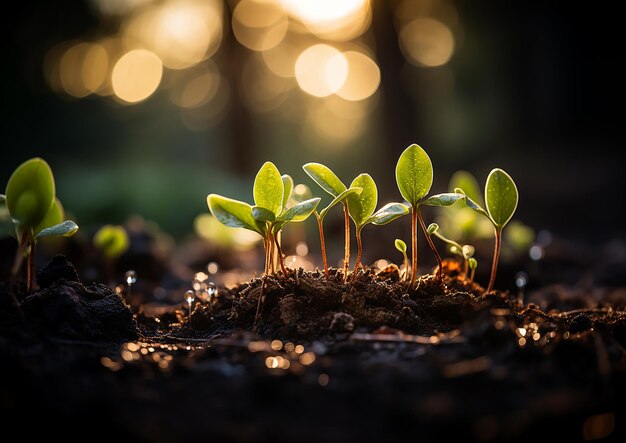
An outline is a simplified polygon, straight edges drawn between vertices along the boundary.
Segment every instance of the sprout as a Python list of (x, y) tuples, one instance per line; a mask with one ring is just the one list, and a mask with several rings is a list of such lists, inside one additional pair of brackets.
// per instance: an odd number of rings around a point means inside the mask
[(403, 254), (403, 262), (405, 270), (404, 277), (405, 279), (408, 274), (409, 270), (409, 262), (408, 257), (406, 252), (407, 250), (407, 246), (405, 242), (403, 240), (399, 239), (395, 239), (394, 244), (397, 250)]
[(127, 232), (122, 226), (112, 225), (103, 225), (95, 234), (92, 241), (94, 246), (101, 254), (104, 258), (104, 272), (107, 279), (111, 284), (114, 284), (114, 273), (115, 265), (119, 257), (125, 253), (129, 248), (129, 238)]
[[(494, 252), (489, 283), (486, 292), (490, 292), (493, 288), (495, 280), (501, 247), (502, 232), (507, 223), (510, 221), (517, 207), (519, 199), (519, 194), (516, 186), (511, 176), (501, 169), (495, 168), (490, 173), (487, 178), (485, 186), (485, 202), (486, 210), (468, 196), (464, 195), (464, 203), (470, 208), (488, 218), (494, 226), (495, 236)], [(463, 189), (458, 188), (454, 191), (465, 194)]]
[(59, 236), (70, 237), (79, 229), (75, 222), (68, 220), (64, 221), (64, 212), (62, 204), (55, 196), (55, 185), (53, 173), (47, 162), (40, 158), (32, 158), (19, 166), (13, 173), (8, 181), (4, 198), (6, 205), (15, 225), (18, 242), (18, 247), (14, 266), (12, 272), (15, 277), (19, 271), (23, 258), (27, 257), (27, 291), (31, 292), (34, 274), (34, 257), (38, 240), (46, 237)]
[(105, 225), (97, 231), (93, 238), (93, 245), (109, 260), (115, 260), (125, 253), (129, 247), (129, 239), (126, 231), (122, 226), (112, 225)]
[(469, 277), (470, 281), (473, 281), (474, 280), (475, 272), (477, 268), (478, 264), (477, 260), (473, 257), (471, 257), (470, 259), (469, 257), (468, 263), (470, 271), (470, 275)]
[(363, 173), (356, 177), (351, 184), (349, 188), (361, 188), (362, 192), (349, 195), (347, 199), (349, 213), (355, 225), (358, 252), (353, 272), (356, 273), (360, 265), (362, 256), (362, 243), (361, 232), (364, 226), (371, 223), (377, 225), (384, 225), (408, 213), (408, 207), (399, 203), (390, 203), (375, 212), (378, 196), (376, 184), (373, 179), (369, 174)]
[(403, 198), (408, 201), (411, 206), (411, 212), (412, 262), (411, 285), (415, 284), (417, 273), (417, 222), (419, 222), (428, 242), (429, 246), (435, 255), (438, 263), (438, 279), (442, 281), (442, 264), (441, 259), (428, 232), (420, 211), (420, 206), (424, 205), (431, 206), (449, 206), (464, 197), (462, 194), (454, 193), (437, 194), (425, 199), (432, 185), (433, 179), (433, 170), (432, 163), (427, 153), (417, 144), (412, 144), (402, 152), (396, 166), (396, 179), (399, 190)]
[(303, 201), (289, 208), (285, 207), (293, 188), (293, 182), (289, 176), (282, 176), (274, 164), (267, 161), (260, 169), (254, 181), (253, 192), (255, 205), (213, 194), (207, 195), (207, 203), (212, 214), (223, 224), (230, 227), (237, 227), (247, 229), (257, 233), (263, 237), (265, 250), (265, 274), (267, 275), (273, 272), (274, 266), (272, 259), (274, 247), (278, 250), (279, 262), (282, 270), (286, 275), (279, 237), (280, 232), (289, 222), (302, 222), (311, 215), (319, 203), (320, 198), (314, 198)]
[(475, 252), (475, 248), (470, 245), (462, 245), (457, 242), (446, 237), (439, 231), (439, 225), (435, 223), (431, 223), (428, 227), (427, 231), (431, 235), (433, 235), (441, 240), (449, 246), (449, 251), (453, 254), (462, 257), (464, 264), (464, 272), (466, 276), (469, 275), (469, 259), (472, 258)]
[(323, 229), (323, 221), (328, 212), (332, 207), (341, 202), (344, 209), (345, 232), (344, 265), (344, 276), (347, 276), (349, 270), (350, 252), (350, 216), (347, 201), (348, 196), (361, 193), (362, 188), (358, 187), (353, 187), (347, 188), (332, 170), (324, 165), (319, 163), (308, 163), (303, 166), (304, 171), (325, 191), (334, 197), (330, 204), (319, 213), (315, 212), (318, 224), (323, 262), (326, 277), (328, 278), (328, 268), (326, 250)]

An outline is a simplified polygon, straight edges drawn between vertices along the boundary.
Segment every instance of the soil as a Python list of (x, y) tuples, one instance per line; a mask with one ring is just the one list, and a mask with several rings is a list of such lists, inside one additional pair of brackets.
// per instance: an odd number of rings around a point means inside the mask
[[(100, 284), (82, 285), (73, 266), (60, 255), (38, 273), (39, 291), (27, 295), (20, 284), (0, 283), (0, 358), (4, 365), (0, 398), (0, 413), (6, 426), (16, 426), (24, 438), (45, 431), (66, 438), (133, 438), (138, 441), (173, 442), (203, 440), (247, 442), (441, 441), (460, 436), (466, 441), (592, 440), (605, 438), (624, 441), (626, 378), (626, 292), (620, 289), (597, 292), (551, 285), (526, 296), (496, 291), (485, 295), (483, 288), (463, 277), (455, 261), (445, 261), (443, 283), (431, 274), (421, 278), (413, 289), (403, 282), (394, 265), (378, 273), (368, 270), (345, 282), (341, 273), (333, 268), (327, 279), (321, 272), (294, 271), (221, 289), (210, 301), (196, 300), (190, 318), (186, 306), (159, 307), (144, 305), (132, 311), (121, 295)], [(12, 295), (22, 303), (20, 312), (13, 306)], [(260, 318), (255, 325), (255, 315), (262, 295)]]

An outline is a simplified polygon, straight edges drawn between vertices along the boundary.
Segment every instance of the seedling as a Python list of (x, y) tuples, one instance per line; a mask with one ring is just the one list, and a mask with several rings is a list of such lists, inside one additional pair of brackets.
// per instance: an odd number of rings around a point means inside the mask
[(416, 144), (412, 144), (402, 153), (396, 166), (396, 179), (399, 190), (402, 196), (411, 206), (411, 235), (412, 239), (411, 246), (412, 251), (411, 276), (410, 284), (414, 286), (417, 276), (418, 259), (417, 250), (417, 226), (418, 220), (428, 243), (438, 262), (438, 279), (442, 281), (442, 263), (441, 258), (428, 232), (420, 211), (421, 205), (434, 206), (450, 206), (465, 196), (457, 193), (444, 193), (425, 198), (430, 190), (433, 180), (433, 169), (431, 160), (425, 151)]
[(478, 264), (477, 260), (473, 257), (472, 257), (468, 260), (469, 270), (470, 268), (470, 273), (469, 277), (470, 281), (473, 281), (474, 280), (475, 272), (477, 268)]
[(105, 225), (96, 232), (93, 238), (93, 244), (101, 253), (105, 258), (107, 278), (111, 281), (115, 264), (119, 257), (125, 253), (129, 247), (129, 240), (127, 232), (122, 226), (112, 225)]
[(395, 239), (394, 244), (397, 250), (403, 254), (403, 262), (405, 271), (403, 276), (405, 279), (408, 274), (409, 270), (409, 262), (408, 257), (406, 252), (407, 250), (407, 246), (405, 242), (403, 240), (399, 239)]
[(319, 203), (319, 198), (308, 199), (289, 208), (285, 207), (293, 187), (293, 182), (289, 176), (281, 176), (276, 166), (270, 162), (266, 162), (259, 170), (254, 181), (253, 192), (255, 204), (254, 206), (244, 202), (213, 194), (208, 195), (207, 202), (211, 213), (223, 224), (230, 227), (236, 227), (248, 229), (261, 235), (264, 241), (265, 253), (265, 274), (267, 275), (273, 272), (272, 254), (275, 246), (279, 255), (279, 262), (284, 274), (286, 271), (283, 260), (279, 237), (279, 233), (288, 223), (305, 221), (316, 208)]
[(439, 225), (435, 223), (431, 223), (428, 227), (427, 231), (431, 235), (433, 235), (441, 240), (448, 245), (448, 250), (453, 254), (459, 256), (463, 259), (464, 267), (464, 272), (468, 277), (469, 273), (469, 259), (472, 258), (475, 252), (475, 248), (470, 245), (462, 245), (457, 242), (446, 237), (442, 234), (439, 229)]
[(408, 207), (400, 203), (389, 203), (374, 213), (378, 198), (377, 188), (373, 179), (369, 174), (363, 173), (356, 177), (351, 183), (350, 188), (361, 188), (362, 192), (349, 195), (347, 201), (350, 216), (353, 220), (356, 229), (357, 249), (357, 256), (353, 272), (355, 275), (360, 266), (363, 248), (362, 244), (361, 231), (367, 224), (384, 225), (408, 213)]
[(78, 226), (72, 221), (68, 220), (64, 221), (64, 212), (61, 203), (55, 196), (55, 182), (50, 166), (42, 158), (33, 158), (23, 163), (13, 172), (7, 184), (5, 197), (8, 210), (15, 225), (18, 242), (18, 246), (12, 275), (17, 276), (24, 256), (27, 260), (27, 291), (31, 292), (34, 274), (34, 257), (38, 240), (45, 237), (60, 236), (68, 237), (72, 235), (78, 230)]
[[(464, 197), (465, 204), (472, 209), (488, 218), (494, 226), (495, 238), (493, 259), (492, 263), (490, 280), (486, 290), (487, 293), (491, 291), (495, 282), (498, 262), (501, 248), (502, 234), (503, 229), (511, 219), (517, 207), (519, 199), (519, 194), (516, 186), (512, 178), (503, 169), (495, 168), (490, 173), (487, 178), (485, 186), (485, 202), (486, 210), (466, 195)], [(464, 194), (461, 188), (454, 190)]]
[(347, 188), (345, 184), (340, 180), (334, 172), (324, 165), (319, 163), (308, 163), (303, 166), (304, 171), (325, 191), (331, 195), (333, 199), (329, 205), (320, 212), (315, 214), (318, 224), (323, 262), (326, 277), (328, 277), (328, 266), (324, 236), (323, 227), (323, 221), (329, 210), (338, 203), (342, 203), (344, 211), (345, 239), (344, 258), (344, 276), (347, 276), (349, 271), (350, 251), (350, 217), (347, 199), (349, 196), (361, 193), (362, 188), (358, 187), (353, 187)]

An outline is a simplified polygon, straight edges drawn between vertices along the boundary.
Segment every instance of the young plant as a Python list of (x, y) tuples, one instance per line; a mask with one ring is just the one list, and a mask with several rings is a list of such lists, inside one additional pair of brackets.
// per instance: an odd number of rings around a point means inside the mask
[(477, 260), (473, 257), (472, 257), (468, 260), (469, 270), (470, 268), (470, 273), (469, 277), (470, 281), (473, 281), (474, 280), (475, 272), (477, 268), (478, 264)]
[(405, 242), (403, 240), (399, 239), (395, 239), (394, 244), (395, 248), (400, 252), (403, 254), (403, 263), (405, 271), (403, 277), (405, 280), (409, 272), (409, 262), (408, 257), (406, 252), (407, 250), (407, 246)]
[(129, 240), (127, 232), (122, 226), (112, 225), (105, 225), (96, 232), (93, 238), (93, 243), (96, 249), (98, 249), (105, 259), (107, 277), (109, 281), (113, 281), (113, 271), (115, 264), (119, 257), (125, 253), (129, 247)]
[(255, 205), (214, 194), (207, 195), (207, 203), (212, 214), (223, 224), (227, 226), (248, 229), (261, 235), (264, 241), (265, 253), (265, 275), (273, 273), (272, 258), (274, 247), (278, 250), (279, 262), (284, 273), (286, 273), (279, 241), (279, 233), (288, 223), (305, 221), (316, 208), (319, 203), (320, 198), (313, 198), (299, 203), (289, 208), (285, 207), (293, 187), (293, 182), (289, 176), (282, 176), (274, 164), (267, 161), (260, 169), (255, 178), (253, 189)]
[[(486, 210), (466, 195), (464, 197), (465, 204), (472, 209), (488, 218), (494, 226), (495, 239), (493, 256), (490, 279), (486, 291), (490, 293), (494, 286), (501, 247), (503, 229), (511, 219), (517, 207), (519, 199), (519, 194), (516, 186), (510, 175), (501, 169), (495, 168), (490, 173), (487, 178), (485, 186), (485, 202)], [(454, 191), (465, 194), (463, 190), (459, 188)]]
[(441, 258), (428, 232), (420, 210), (421, 205), (434, 206), (449, 206), (465, 196), (457, 193), (444, 193), (425, 198), (430, 190), (433, 180), (433, 170), (432, 163), (427, 153), (418, 144), (411, 144), (401, 155), (396, 166), (396, 179), (399, 190), (402, 196), (411, 206), (411, 235), (412, 239), (411, 246), (412, 251), (411, 274), (411, 285), (415, 284), (418, 269), (417, 238), (417, 226), (418, 220), (429, 245), (437, 260), (439, 270), (437, 279), (442, 280), (442, 263)]
[(55, 182), (50, 166), (42, 158), (33, 158), (21, 164), (13, 173), (8, 181), (4, 198), (9, 212), (15, 225), (18, 242), (18, 246), (12, 275), (17, 276), (24, 256), (27, 260), (27, 291), (31, 292), (34, 275), (34, 257), (38, 240), (45, 237), (60, 236), (68, 237), (72, 235), (78, 230), (78, 226), (72, 221), (68, 220), (64, 221), (64, 212), (61, 203), (55, 196)]
[(470, 245), (462, 245), (457, 242), (446, 237), (440, 233), (439, 229), (439, 225), (436, 223), (431, 223), (428, 227), (427, 232), (428, 230), (429, 235), (433, 235), (441, 240), (448, 245), (449, 252), (453, 254), (459, 256), (463, 259), (464, 265), (464, 272), (468, 277), (469, 273), (469, 259), (472, 258), (475, 252), (475, 248)]
[(349, 195), (347, 201), (350, 216), (353, 220), (356, 229), (357, 249), (357, 256), (353, 271), (355, 275), (361, 263), (362, 251), (363, 250), (361, 233), (363, 228), (369, 224), (384, 225), (408, 213), (408, 208), (404, 205), (400, 203), (389, 203), (374, 213), (378, 198), (377, 187), (372, 177), (368, 173), (363, 173), (356, 177), (351, 183), (350, 188), (361, 188), (362, 192)]
[(319, 213), (315, 212), (318, 224), (323, 262), (326, 277), (328, 277), (328, 267), (326, 251), (323, 228), (323, 221), (329, 210), (338, 203), (342, 203), (344, 211), (345, 239), (344, 258), (344, 277), (349, 273), (350, 249), (350, 216), (347, 201), (348, 196), (361, 193), (362, 189), (358, 187), (353, 187), (347, 188), (332, 170), (324, 165), (319, 163), (308, 163), (303, 166), (303, 170), (325, 191), (334, 197), (330, 204)]

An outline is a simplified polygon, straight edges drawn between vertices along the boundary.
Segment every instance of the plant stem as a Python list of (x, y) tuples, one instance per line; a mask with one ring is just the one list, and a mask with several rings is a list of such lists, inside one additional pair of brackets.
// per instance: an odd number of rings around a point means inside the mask
[(473, 270), (472, 268), (469, 276), (470, 281), (472, 282), (474, 281), (475, 271), (475, 267)]
[(411, 244), (412, 252), (411, 277), (410, 283), (413, 287), (416, 281), (417, 275), (418, 260), (417, 249), (417, 214), (416, 207), (412, 205), (411, 212), (411, 232), (412, 240)]
[(19, 272), (22, 263), (24, 258), (24, 252), (27, 245), (28, 239), (28, 231), (24, 230), (18, 240), (18, 244), (14, 264), (12, 268), (12, 277), (15, 278)]
[(280, 244), (279, 239), (279, 232), (274, 233), (274, 239), (276, 247), (277, 255), (278, 255), (277, 259), (280, 265), (280, 267), (285, 277), (287, 276), (287, 272), (284, 263), (284, 258)]
[(488, 293), (492, 291), (495, 281), (500, 252), (501, 246), (501, 236), (502, 232), (501, 229), (495, 228), (495, 240), (493, 260), (492, 263), (491, 274), (488, 286), (485, 293)]
[(265, 263), (264, 274), (267, 275), (269, 274), (269, 253), (270, 247), (267, 234), (264, 238), (264, 245), (265, 259)]
[(345, 242), (344, 265), (344, 281), (346, 281), (349, 272), (350, 252), (350, 222), (349, 209), (347, 203), (343, 203), (344, 210), (345, 226)]
[(32, 238), (30, 241), (30, 252), (27, 257), (27, 293), (31, 293), (33, 288), (33, 284), (35, 269), (35, 261), (36, 243)]
[(323, 229), (323, 220), (316, 211), (314, 213), (316, 217), (317, 221), (320, 239), (321, 252), (323, 261), (324, 268), (325, 278), (328, 279), (328, 267), (326, 250), (324, 234)]
[(361, 263), (362, 253), (362, 242), (361, 235), (362, 227), (358, 227), (356, 230), (356, 234), (357, 244), (358, 249), (357, 256), (353, 272), (354, 276), (356, 276), (357, 271)]
[(440, 283), (442, 280), (442, 261), (441, 257), (436, 248), (432, 240), (431, 236), (428, 232), (425, 223), (421, 214), (418, 207), (417, 211), (419, 222), (423, 231), (427, 241), (431, 249), (434, 254), (437, 261), (438, 267), (437, 279)]
[(405, 270), (403, 278), (406, 280), (409, 272), (409, 260), (405, 250), (403, 253), (404, 260), (404, 264)]

